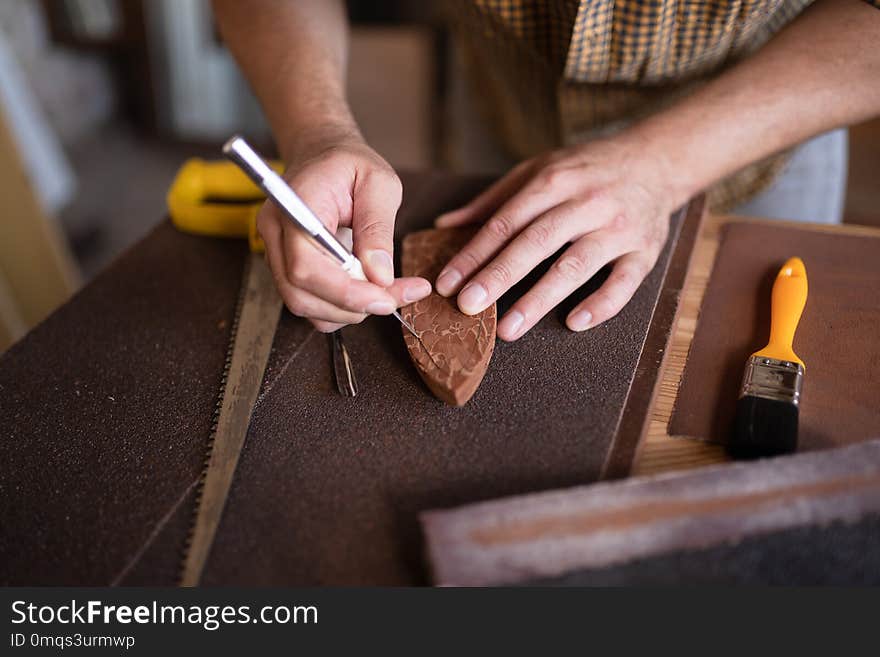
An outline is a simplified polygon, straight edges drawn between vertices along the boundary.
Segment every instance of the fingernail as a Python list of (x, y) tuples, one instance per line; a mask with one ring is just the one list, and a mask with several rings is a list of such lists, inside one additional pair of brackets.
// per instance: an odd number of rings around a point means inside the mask
[(383, 284), (390, 285), (393, 281), (393, 263), (390, 254), (384, 250), (375, 250), (370, 252), (368, 259), (375, 273), (379, 275)]
[(568, 324), (569, 328), (575, 331), (582, 331), (589, 328), (592, 317), (591, 313), (585, 310), (581, 310), (573, 314), (569, 317)]
[(435, 220), (435, 226), (439, 227), (443, 227), (445, 225), (449, 223), (450, 219), (454, 218), (455, 212), (450, 212), (444, 213), (438, 216)]
[(368, 314), (375, 315), (387, 315), (392, 313), (395, 309), (393, 302), (383, 301), (374, 301), (367, 306), (365, 310)]
[(523, 314), (515, 310), (511, 310), (502, 320), (502, 321), (498, 327), (498, 331), (505, 334), (510, 339), (517, 337), (524, 320)]
[(458, 298), (458, 304), (462, 311), (468, 314), (474, 314), (480, 311), (484, 308), (484, 302), (488, 295), (486, 288), (481, 283), (469, 283), (462, 291)]
[(458, 271), (454, 269), (447, 269), (438, 276), (436, 283), (436, 288), (438, 293), (444, 296), (449, 296), (454, 290), (456, 286), (460, 281), (462, 277)]
[(403, 301), (407, 303), (411, 303), (422, 299), (430, 294), (431, 290), (430, 284), (426, 281), (419, 281), (421, 282), (411, 284), (404, 289), (403, 296)]

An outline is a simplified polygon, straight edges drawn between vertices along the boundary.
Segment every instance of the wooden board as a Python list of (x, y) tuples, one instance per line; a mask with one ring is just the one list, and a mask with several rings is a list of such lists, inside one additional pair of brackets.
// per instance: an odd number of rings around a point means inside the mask
[(0, 221), (0, 353), (67, 299), (79, 285), (79, 274), (58, 224), (46, 214), (32, 185), (4, 113), (0, 110), (0, 205), (3, 209), (3, 217)]
[[(417, 337), (406, 328), (400, 328), (410, 356), (419, 374), (434, 395), (451, 406), (462, 406), (471, 398), (485, 375), (496, 342), (497, 304), (493, 303), (477, 314), (470, 316), (461, 312), (454, 297), (443, 297), (434, 290), (427, 297), (401, 308), (402, 317), (415, 329)], [(401, 273), (405, 276), (420, 276), (433, 283), (446, 264), (476, 233), (477, 227), (430, 229), (412, 232), (403, 239), (401, 259)]]
[(730, 216), (709, 216), (704, 223), (692, 257), (691, 267), (683, 291), (677, 324), (673, 332), (650, 413), (651, 418), (632, 471), (632, 475), (639, 475), (693, 468), (728, 460), (722, 446), (680, 437), (670, 436), (667, 429), (698, 320), (699, 312), (717, 254), (722, 226), (729, 222), (746, 222), (769, 223), (780, 226), (788, 225), (798, 228), (838, 234), (879, 236), (880, 229), (853, 225), (827, 225)]

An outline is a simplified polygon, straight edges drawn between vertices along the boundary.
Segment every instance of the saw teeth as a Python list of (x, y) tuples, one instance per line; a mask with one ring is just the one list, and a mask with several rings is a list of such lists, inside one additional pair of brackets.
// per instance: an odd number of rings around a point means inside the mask
[(190, 525), (183, 546), (183, 553), (179, 568), (178, 583), (182, 582), (187, 559), (194, 536), (195, 525), (203, 494), (204, 484), (206, 478), (218, 426), (219, 416), (231, 366), (233, 351), (241, 314), (246, 294), (246, 284), (249, 266), (246, 260), (232, 322), (230, 330), (230, 335), (221, 375), (219, 388), (212, 416), (208, 439), (206, 440), (205, 455), (195, 492), (195, 502), (191, 516)]

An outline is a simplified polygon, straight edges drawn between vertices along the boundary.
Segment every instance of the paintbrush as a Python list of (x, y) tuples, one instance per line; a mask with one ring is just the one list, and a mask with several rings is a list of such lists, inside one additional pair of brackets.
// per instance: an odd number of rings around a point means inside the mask
[(794, 335), (807, 298), (808, 287), (805, 267), (801, 259), (794, 256), (786, 262), (777, 275), (772, 290), (770, 339), (767, 346), (753, 354), (746, 363), (729, 449), (733, 455), (748, 458), (777, 455), (796, 451), (798, 436), (798, 411), (805, 366), (792, 347)]

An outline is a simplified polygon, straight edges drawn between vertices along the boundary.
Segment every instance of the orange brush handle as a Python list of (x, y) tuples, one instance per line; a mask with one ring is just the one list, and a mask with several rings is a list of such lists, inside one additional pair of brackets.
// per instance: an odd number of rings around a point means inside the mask
[(771, 310), (771, 323), (770, 340), (767, 346), (753, 355), (794, 362), (804, 365), (803, 361), (793, 351), (793, 340), (808, 294), (808, 283), (804, 264), (800, 258), (794, 256), (785, 263), (777, 276), (772, 289)]

